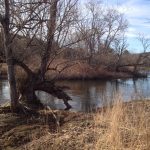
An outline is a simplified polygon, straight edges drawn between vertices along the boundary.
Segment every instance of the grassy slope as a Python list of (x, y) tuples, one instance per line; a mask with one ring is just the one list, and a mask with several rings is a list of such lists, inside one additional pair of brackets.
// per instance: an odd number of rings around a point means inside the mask
[(6, 149), (33, 150), (54, 150), (64, 150), (62, 149), (68, 150), (72, 149), (81, 150), (91, 149), (104, 150), (114, 150), (136, 150), (150, 150), (150, 101), (138, 101), (126, 103), (123, 103), (119, 100), (122, 98), (116, 98), (118, 99), (113, 106), (106, 109), (101, 109), (96, 113), (91, 114), (77, 113), (61, 111), (40, 111), (40, 115), (31, 117), (27, 116), (22, 116), (12, 115), (11, 113), (3, 114), (1, 110), (0, 119), (0, 149)]

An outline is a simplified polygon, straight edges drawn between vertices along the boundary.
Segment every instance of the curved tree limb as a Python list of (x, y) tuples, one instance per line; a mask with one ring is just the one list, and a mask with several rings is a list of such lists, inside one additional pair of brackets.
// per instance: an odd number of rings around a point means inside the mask
[(72, 107), (71, 106), (68, 102), (70, 100), (72, 100), (72, 98), (63, 91), (62, 88), (61, 88), (58, 86), (57, 86), (51, 82), (46, 81), (44, 82), (40, 83), (42, 84), (37, 84), (34, 88), (35, 91), (39, 90), (37, 91), (43, 91), (48, 93), (55, 97), (59, 98), (57, 99), (61, 99), (63, 100), (65, 105), (66, 105), (66, 110), (68, 110)]
[(17, 65), (23, 68), (26, 73), (31, 76), (32, 75), (34, 74), (30, 68), (24, 63), (22, 61), (18, 61), (20, 60), (14, 58), (13, 61), (14, 61), (14, 65)]

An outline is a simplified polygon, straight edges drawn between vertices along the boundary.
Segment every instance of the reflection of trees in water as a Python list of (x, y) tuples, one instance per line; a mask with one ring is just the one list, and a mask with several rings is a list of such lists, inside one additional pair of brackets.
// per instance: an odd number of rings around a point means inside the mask
[(138, 92), (137, 83), (137, 79), (133, 79), (133, 85), (134, 93), (137, 93)]
[[(98, 106), (101, 106), (106, 105), (112, 102), (117, 93), (121, 93), (122, 95), (126, 97), (127, 94), (127, 98), (131, 98), (133, 92), (137, 93), (139, 88), (139, 87), (145, 89), (143, 88), (150, 87), (147, 85), (150, 80), (133, 79), (135, 80), (129, 79), (131, 80), (123, 80), (103, 81), (72, 81), (62, 82), (62, 85), (65, 85), (70, 87), (71, 88), (69, 91), (72, 96), (73, 100), (73, 105), (74, 109), (83, 111), (88, 112), (92, 110)], [(61, 100), (56, 102), (56, 101), (53, 96), (48, 96), (48, 98), (46, 94), (41, 97), (47, 97), (47, 104), (51, 106), (51, 108), (55, 109), (58, 108), (60, 109), (61, 104), (60, 103)]]
[[(149, 97), (150, 95), (149, 88), (150, 90), (150, 78), (144, 79), (135, 79), (121, 80), (123, 79), (118, 80), (108, 81), (101, 81), (97, 80), (91, 81), (67, 81), (61, 83), (61, 85), (65, 85), (70, 87), (71, 89), (66, 92), (69, 92), (73, 99), (73, 103), (72, 103), (75, 110), (88, 111), (98, 106), (105, 105), (109, 103), (117, 92), (121, 93), (123, 89), (123, 96), (126, 100), (131, 99), (132, 99), (133, 93), (138, 93), (138, 97), (137, 95), (136, 98), (140, 98), (140, 93), (144, 97)], [(62, 101), (56, 99), (52, 96), (43, 92), (38, 92), (36, 93), (44, 103), (49, 105), (52, 109), (59, 109), (64, 108), (64, 105)], [(8, 83), (5, 79), (0, 82), (0, 102), (1, 104), (2, 100), (9, 99), (9, 92)]]
[(82, 95), (81, 105), (81, 109), (86, 112), (90, 112), (92, 109), (96, 107), (96, 104), (94, 102), (93, 95), (96, 96), (96, 92), (94, 87), (92, 88), (93, 87), (89, 88), (91, 87), (86, 87), (84, 91), (85, 91), (83, 97)]
[(0, 82), (0, 97), (2, 97), (2, 93), (3, 89), (2, 82)]
[(101, 103), (103, 97), (104, 97), (106, 89), (106, 82), (102, 81), (86, 81), (82, 82), (77, 82), (74, 84), (75, 88), (73, 86), (72, 89), (73, 87), (72, 94), (75, 95), (79, 95), (81, 100), (80, 101), (81, 106), (81, 110), (88, 112), (95, 108), (96, 108), (97, 104), (98, 106), (100, 102)]
[(104, 82), (99, 82), (99, 84), (97, 84), (96, 89), (97, 97), (98, 102), (99, 100), (99, 106), (104, 106), (107, 102), (108, 97), (107, 90), (107, 85), (108, 87), (107, 81), (102, 81)]
[(135, 78), (131, 79), (126, 79), (116, 80), (116, 84), (115, 82), (116, 88), (116, 93), (121, 93), (124, 99), (124, 100), (128, 100), (137, 99), (143, 98), (143, 95), (148, 97), (149, 94), (147, 89), (149, 89), (149, 85), (150, 85), (148, 82), (150, 82), (150, 80), (147, 78)]
[[(150, 87), (150, 86), (146, 84), (149, 84), (150, 80), (140, 80), (142, 79), (135, 80), (129, 79), (131, 80), (123, 80), (103, 81), (96, 81), (98, 80), (92, 81), (66, 81), (61, 83), (61, 85), (65, 85), (70, 87), (70, 90), (66, 91), (69, 92), (73, 99), (73, 103), (72, 103), (75, 110), (83, 111), (88, 112), (91, 110), (92, 110), (98, 106), (106, 105), (112, 101), (114, 97), (118, 92), (124, 95), (125, 97), (127, 94), (127, 98), (131, 98), (131, 94), (134, 92), (139, 92), (138, 89), (143, 88), (143, 89), (148, 88)], [(42, 100), (43, 98), (49, 106), (54, 109), (59, 109), (64, 107), (60, 100), (57, 100), (53, 97), (45, 93), (45, 96), (43, 93), (41, 96)], [(147, 92), (149, 96), (148, 90), (145, 91)], [(123, 90), (123, 94), (122, 92), (121, 90)]]
[(144, 99), (142, 98), (147, 97), (148, 98), (150, 94), (149, 93), (150, 86), (150, 82), (149, 78), (142, 78), (144, 79), (140, 78), (141, 79), (136, 78), (138, 79), (133, 79), (133, 86), (134, 92), (136, 95), (136, 99)]
[(117, 93), (118, 93), (119, 89), (119, 84), (117, 80), (113, 80), (115, 81), (107, 81), (105, 87), (104, 91), (102, 92), (104, 93), (100, 93), (101, 95), (101, 106), (104, 106), (109, 104), (112, 103), (113, 100)]
[(1, 80), (0, 83), (0, 104), (2, 104), (8, 101), (9, 101), (10, 98), (9, 93), (8, 83), (7, 80)]
[[(113, 83), (111, 86), (110, 82), (106, 81), (94, 80), (96, 81), (80, 81), (62, 82), (61, 85), (65, 85), (70, 87), (71, 89), (71, 93), (77, 101), (78, 98), (78, 106), (82, 108), (80, 109), (87, 112), (98, 106), (102, 106), (109, 103), (110, 101), (110, 97), (113, 96), (114, 88), (115, 90), (116, 86), (119, 86), (117, 82), (116, 81), (116, 85)], [(79, 98), (75, 97), (78, 96)], [(113, 88), (111, 87), (114, 86)]]
[(88, 111), (99, 106), (104, 106), (110, 104), (113, 100), (113, 99), (116, 95), (120, 89), (119, 88), (120, 85), (118, 81), (116, 80), (112, 81), (114, 82), (106, 81), (92, 81), (92, 83), (93, 84), (85, 83), (84, 88), (82, 91), (82, 99), (81, 103), (82, 107), (81, 109), (85, 111)]
[(7, 80), (4, 80), (0, 82), (0, 98), (3, 99), (7, 99), (7, 101), (10, 97), (9, 94), (9, 90), (8, 85), (9, 87)]
[(4, 102), (2, 102), (3, 98), (3, 94), (2, 90), (3, 90), (2, 82), (0, 82), (0, 104)]
[(85, 87), (84, 94), (82, 97), (81, 104), (81, 108), (82, 110), (87, 112), (90, 111), (91, 107), (90, 109), (91, 105), (91, 102), (90, 91), (88, 87)]

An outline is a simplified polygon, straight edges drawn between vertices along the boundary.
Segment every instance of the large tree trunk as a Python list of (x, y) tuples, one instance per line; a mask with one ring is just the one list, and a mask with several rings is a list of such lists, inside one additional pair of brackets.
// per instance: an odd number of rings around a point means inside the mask
[(18, 80), (18, 86), (19, 96), (20, 94), (19, 99), (19, 101), (25, 105), (31, 108), (32, 109), (36, 109), (43, 108), (43, 105), (42, 104), (35, 94), (35, 90), (34, 88), (36, 81), (36, 76), (35, 78), (34, 74), (28, 74), (28, 78), (23, 80), (22, 81), (22, 82)]
[(44, 81), (45, 74), (47, 70), (48, 60), (49, 62), (50, 55), (52, 51), (54, 39), (54, 35), (56, 28), (56, 24), (57, 12), (57, 8), (58, 0), (52, 0), (51, 3), (50, 11), (50, 15), (48, 25), (47, 43), (46, 48), (44, 52), (42, 57), (40, 69), (41, 75), (41, 79)]
[(10, 88), (10, 94), (11, 104), (11, 108), (13, 112), (17, 111), (18, 107), (18, 98), (16, 86), (16, 82), (14, 72), (14, 66), (11, 62), (7, 61), (8, 69), (8, 80)]
[(2, 28), (3, 34), (4, 44), (4, 48), (6, 57), (6, 61), (8, 70), (8, 80), (10, 88), (10, 92), (11, 106), (12, 111), (16, 111), (18, 108), (18, 99), (16, 85), (14, 66), (13, 60), (13, 56), (11, 48), (10, 37), (10, 32), (9, 34), (10, 28), (9, 30), (10, 19), (9, 2), (9, 0), (5, 0), (5, 14), (4, 18), (1, 23), (2, 23), (3, 29)]
[(23, 105), (24, 105), (30, 108), (31, 109), (32, 109), (36, 110), (41, 109), (45, 107), (43, 105), (37, 97), (35, 93), (35, 91), (32, 86), (32, 85), (29, 87), (24, 88), (24, 90), (21, 94), (21, 96), (19, 100), (22, 101)]

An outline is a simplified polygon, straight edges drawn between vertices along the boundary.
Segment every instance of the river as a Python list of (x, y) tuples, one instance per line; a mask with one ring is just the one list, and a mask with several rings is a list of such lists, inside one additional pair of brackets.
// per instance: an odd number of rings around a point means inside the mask
[[(99, 80), (79, 81), (62, 81), (58, 83), (61, 85), (69, 86), (71, 88), (65, 91), (72, 97), (72, 101), (68, 102), (74, 107), (70, 110), (74, 111), (78, 111), (87, 112), (94, 109), (102, 106), (114, 100), (116, 96), (119, 92), (119, 97), (122, 97), (123, 100), (126, 101), (142, 99), (146, 99), (150, 98), (150, 78), (146, 78), (142, 79), (138, 79), (121, 79), (105, 81)], [(45, 105), (49, 105), (52, 109), (64, 109), (65, 107), (62, 100), (58, 100), (58, 99), (53, 97), (46, 93), (39, 91), (35, 93), (37, 94), (37, 95)], [(1, 80), (0, 83), (0, 104), (2, 104), (9, 100), (9, 88), (7, 80)]]

